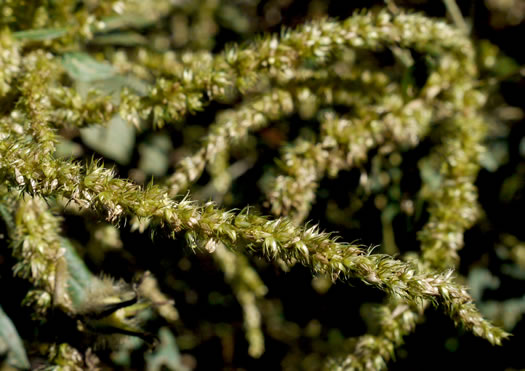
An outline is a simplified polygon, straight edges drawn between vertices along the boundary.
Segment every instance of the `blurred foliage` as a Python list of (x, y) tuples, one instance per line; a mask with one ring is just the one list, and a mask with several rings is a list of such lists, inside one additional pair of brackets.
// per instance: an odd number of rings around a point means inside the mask
[(0, 280), (4, 294), (0, 299), (0, 369), (77, 370), (119, 369), (176, 370), (209, 369), (435, 369), (446, 366), (480, 368), (497, 358), (502, 370), (525, 368), (521, 347), (524, 335), (525, 234), (523, 228), (525, 177), (525, 133), (524, 124), (525, 54), (518, 44), (525, 27), (525, 1), (519, 0), (450, 1), (402, 0), (395, 1), (197, 0), (25, 1), (0, 1)]
[(28, 369), (30, 365), (22, 342), (12, 322), (2, 309), (0, 307), (0, 353), (7, 364), (13, 367), (23, 369)]

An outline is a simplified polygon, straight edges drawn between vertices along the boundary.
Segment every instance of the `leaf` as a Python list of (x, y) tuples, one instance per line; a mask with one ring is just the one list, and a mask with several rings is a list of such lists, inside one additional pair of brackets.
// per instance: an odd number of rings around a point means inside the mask
[(485, 316), (497, 323), (502, 325), (505, 329), (512, 330), (519, 322), (525, 312), (525, 295), (520, 298), (513, 298), (501, 301), (495, 301), (491, 300), (486, 302), (479, 303), (480, 309)]
[(125, 76), (118, 74), (110, 63), (99, 62), (86, 53), (78, 52), (65, 53), (62, 59), (62, 65), (71, 78), (75, 80), (75, 88), (83, 95), (93, 89), (99, 90), (106, 93), (119, 92), (124, 87), (129, 87), (141, 95), (145, 95), (149, 86), (146, 82), (133, 76)]
[[(145, 86), (139, 86), (136, 80), (126, 78), (117, 74), (111, 65), (97, 61), (85, 53), (67, 53), (63, 58), (63, 65), (68, 73), (76, 82), (76, 89), (83, 94), (96, 87), (100, 84), (98, 90), (108, 93), (112, 92), (116, 94), (128, 83), (138, 85), (137, 89), (145, 90)], [(106, 157), (124, 165), (128, 164), (131, 158), (135, 140), (135, 128), (123, 121), (119, 115), (115, 115), (108, 124), (107, 127), (93, 126), (81, 129), (81, 137), (86, 145), (92, 149), (100, 153)], [(114, 100), (118, 100), (118, 95), (116, 95)]]
[(14, 222), (13, 217), (7, 206), (1, 203), (0, 204), (0, 216), (4, 221), (6, 225), (9, 232), (14, 231), (15, 227), (15, 223)]
[(152, 16), (148, 16), (148, 14), (141, 14), (143, 15), (135, 14), (121, 14), (123, 15), (110, 16), (102, 19), (105, 25), (105, 32), (111, 31), (116, 29), (129, 28), (143, 28), (148, 26), (154, 23), (156, 19)]
[(91, 43), (99, 45), (111, 45), (130, 46), (145, 45), (149, 42), (145, 37), (138, 33), (134, 32), (119, 32), (115, 33), (95, 36)]
[(432, 162), (431, 160), (427, 159), (423, 159), (419, 161), (418, 166), (420, 171), (420, 175), (422, 179), (424, 184), (426, 185), (433, 191), (439, 190), (443, 182), (443, 177), (439, 171)]
[(163, 366), (169, 370), (184, 371), (189, 369), (181, 363), (181, 358), (179, 350), (177, 346), (175, 338), (169, 329), (165, 328), (160, 328), (159, 333), (160, 343), (155, 352), (146, 356), (147, 368), (148, 371), (155, 371), (163, 369)]
[(64, 238), (61, 241), (61, 246), (65, 251), (65, 256), (67, 263), (68, 271), (69, 275), (68, 280), (68, 292), (75, 306), (81, 303), (84, 297), (86, 288), (89, 286), (94, 277), (93, 275), (86, 266), (83, 260), (77, 254), (76, 250), (68, 239)]
[(61, 246), (65, 251), (65, 257), (67, 262), (69, 274), (71, 279), (75, 280), (79, 285), (83, 287), (87, 287), (90, 283), (94, 276), (87, 267), (84, 262), (79, 256), (75, 248), (67, 238), (61, 238)]
[(72, 79), (80, 81), (89, 82), (108, 79), (116, 75), (116, 72), (110, 64), (100, 62), (94, 59), (86, 53), (78, 52), (65, 53), (61, 61), (63, 66)]
[(146, 82), (140, 79), (130, 75), (128, 76), (119, 76), (114, 79), (119, 83), (121, 87), (127, 87), (134, 91), (134, 92), (140, 96), (144, 96), (147, 95), (148, 91), (150, 85)]
[(0, 306), (0, 349), (5, 349), (7, 352), (7, 363), (11, 366), (20, 369), (29, 369), (30, 365), (22, 342), (17, 331), (12, 322)]
[(60, 37), (66, 34), (67, 30), (63, 28), (48, 28), (46, 29), (37, 29), (25, 31), (21, 31), (13, 33), (13, 36), (17, 39), (22, 40), (35, 41), (39, 41), (52, 40)]
[(61, 138), (57, 144), (56, 149), (55, 156), (61, 158), (67, 159), (80, 157), (83, 153), (83, 149), (81, 145), (65, 138)]
[(500, 281), (497, 277), (492, 275), (488, 269), (484, 268), (473, 268), (469, 273), (468, 278), (468, 282), (470, 289), (471, 294), (475, 301), (481, 301), (483, 293), (486, 289), (490, 289), (495, 290), (500, 286)]
[(138, 166), (143, 172), (149, 175), (162, 176), (166, 174), (169, 166), (169, 152), (171, 149), (171, 142), (167, 135), (161, 134), (156, 134), (151, 136), (143, 143), (139, 147), (140, 158)]
[(100, 153), (104, 156), (117, 162), (122, 165), (126, 165), (130, 162), (135, 140), (135, 128), (123, 120), (119, 115), (115, 115), (111, 120), (107, 127), (93, 126), (81, 129), (81, 138), (86, 145), (92, 149)]
[(481, 166), (490, 172), (494, 172), (503, 165), (508, 162), (509, 155), (508, 152), (508, 142), (500, 141), (496, 142), (488, 143), (486, 147), (488, 149), (482, 153), (480, 157), (480, 162)]

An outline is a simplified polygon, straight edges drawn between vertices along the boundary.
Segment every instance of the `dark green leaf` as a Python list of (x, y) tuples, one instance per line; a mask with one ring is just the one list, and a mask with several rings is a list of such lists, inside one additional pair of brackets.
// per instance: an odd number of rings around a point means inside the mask
[(92, 274), (86, 266), (84, 262), (78, 255), (75, 248), (68, 239), (64, 238), (61, 241), (61, 246), (65, 251), (65, 258), (66, 258), (69, 276), (68, 277), (68, 292), (75, 306), (81, 303), (85, 295), (85, 290), (92, 281), (94, 276)]
[(67, 33), (66, 29), (60, 28), (49, 28), (47, 29), (37, 29), (25, 31), (21, 31), (13, 33), (14, 37), (21, 40), (38, 41), (52, 40), (62, 36)]
[(152, 136), (144, 143), (139, 146), (140, 157), (139, 164), (139, 168), (148, 175), (161, 176), (165, 175), (169, 166), (169, 158), (168, 154), (171, 149), (171, 142), (167, 135), (161, 134), (157, 134)]
[(143, 45), (147, 44), (148, 40), (144, 37), (138, 33), (134, 32), (118, 32), (120, 33), (105, 34), (96, 36), (90, 43), (101, 45), (113, 45), (130, 46)]
[(94, 59), (86, 53), (76, 52), (71, 52), (64, 55), (62, 59), (62, 63), (65, 69), (73, 80), (89, 82), (108, 79), (116, 75), (116, 74), (113, 68), (110, 64), (100, 62)]
[(123, 165), (128, 164), (131, 159), (135, 140), (135, 128), (126, 122), (117, 114), (109, 123), (107, 127), (93, 126), (87, 128), (81, 129), (81, 135), (82, 139), (87, 146), (107, 157)]
[(154, 371), (164, 369), (163, 366), (170, 370), (185, 371), (189, 369), (182, 364), (179, 350), (177, 346), (175, 338), (169, 329), (165, 328), (161, 328), (159, 332), (160, 343), (155, 352), (146, 356), (147, 368), (148, 371)]
[(8, 229), (8, 231), (13, 231), (15, 227), (14, 221), (11, 213), (7, 207), (7, 206), (1, 203), (0, 204), (0, 216), (4, 221)]
[(0, 306), (0, 349), (6, 349), (7, 353), (7, 362), (10, 366), (21, 369), (29, 369), (30, 365), (23, 344), (15, 327), (10, 319)]

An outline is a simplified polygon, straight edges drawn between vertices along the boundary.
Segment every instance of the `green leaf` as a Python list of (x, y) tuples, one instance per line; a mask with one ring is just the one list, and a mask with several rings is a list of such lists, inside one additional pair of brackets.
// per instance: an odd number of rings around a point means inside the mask
[(500, 286), (500, 281), (497, 277), (492, 275), (488, 269), (484, 268), (474, 268), (469, 272), (468, 279), (471, 294), (475, 301), (481, 301), (483, 293), (486, 289), (490, 289), (495, 290)]
[(493, 321), (501, 325), (506, 329), (511, 330), (520, 322), (525, 312), (525, 295), (520, 298), (513, 298), (501, 301), (492, 301), (482, 302), (478, 304), (483, 314)]
[(90, 283), (94, 276), (86, 266), (83, 260), (79, 256), (75, 248), (67, 238), (61, 238), (61, 246), (65, 251), (65, 256), (67, 263), (70, 278), (78, 282), (79, 285), (83, 287), (87, 287)]
[(501, 142), (493, 142), (487, 144), (487, 150), (482, 153), (480, 157), (480, 163), (487, 171), (494, 172), (508, 161), (508, 143), (499, 141)]
[(419, 161), (418, 165), (423, 183), (427, 185), (430, 189), (434, 191), (439, 189), (443, 182), (442, 175), (432, 162), (431, 160), (427, 159), (423, 159)]
[(177, 346), (175, 338), (169, 329), (165, 328), (161, 328), (159, 332), (160, 343), (155, 352), (146, 356), (147, 368), (148, 371), (155, 371), (163, 369), (163, 366), (169, 370), (184, 371), (189, 370), (186, 366), (182, 364), (179, 350)]
[(65, 256), (67, 264), (69, 276), (68, 279), (68, 292), (75, 306), (81, 303), (84, 297), (86, 288), (90, 285), (94, 277), (93, 275), (86, 266), (84, 262), (78, 255), (76, 250), (69, 240), (65, 238), (61, 238), (61, 246), (65, 251)]
[(4, 349), (7, 353), (7, 363), (11, 366), (20, 369), (29, 369), (30, 365), (22, 342), (17, 331), (12, 322), (0, 306), (0, 351)]
[(129, 46), (145, 45), (149, 42), (145, 37), (135, 32), (120, 32), (116, 33), (95, 36), (91, 43), (99, 45), (112, 45)]
[(80, 157), (83, 153), (83, 149), (81, 145), (65, 138), (61, 138), (57, 144), (56, 149), (55, 156), (61, 158), (67, 159)]
[(171, 142), (168, 136), (164, 134), (156, 134), (151, 136), (143, 143), (139, 147), (140, 158), (138, 166), (143, 172), (149, 175), (162, 176), (166, 174), (169, 166), (169, 152), (171, 149)]
[(130, 162), (135, 140), (135, 128), (123, 120), (119, 115), (115, 115), (109, 123), (107, 127), (93, 126), (81, 129), (81, 138), (86, 145), (92, 149), (100, 153), (104, 156), (117, 162), (122, 165), (126, 165)]
[(102, 19), (105, 25), (104, 32), (108, 32), (116, 29), (129, 28), (143, 28), (149, 26), (155, 22), (155, 17), (149, 16), (146, 14), (138, 15), (140, 14), (130, 14), (128, 13), (126, 14), (106, 17)]
[(66, 34), (67, 30), (63, 28), (48, 28), (46, 29), (37, 29), (25, 31), (21, 31), (13, 33), (13, 36), (17, 39), (22, 40), (35, 41), (39, 41), (52, 40), (60, 37)]
[(7, 206), (1, 203), (0, 204), (0, 216), (4, 221), (8, 229), (9, 233), (15, 229), (15, 225), (12, 214), (11, 213), (7, 207)]
[(116, 72), (110, 64), (100, 62), (94, 59), (86, 53), (78, 52), (65, 53), (61, 61), (63, 66), (72, 79), (80, 81), (89, 82), (108, 79), (116, 75)]

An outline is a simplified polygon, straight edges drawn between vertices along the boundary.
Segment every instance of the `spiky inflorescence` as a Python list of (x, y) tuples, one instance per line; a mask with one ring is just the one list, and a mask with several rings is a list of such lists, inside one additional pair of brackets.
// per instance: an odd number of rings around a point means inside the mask
[(252, 250), (270, 259), (280, 258), (286, 261), (295, 260), (311, 268), (316, 273), (326, 273), (336, 276), (348, 276), (358, 278), (385, 291), (394, 296), (417, 302), (424, 299), (443, 304), (449, 315), (467, 328), (495, 343), (499, 343), (505, 333), (484, 321), (473, 305), (466, 289), (453, 282), (450, 271), (446, 273), (420, 272), (413, 265), (393, 259), (386, 255), (371, 255), (357, 246), (338, 242), (327, 233), (319, 232), (317, 228), (296, 227), (287, 219), (270, 220), (247, 212), (238, 214), (222, 211), (211, 203), (201, 206), (189, 201), (174, 202), (160, 187), (152, 186), (144, 189), (125, 180), (115, 178), (113, 172), (103, 168), (94, 163), (85, 168), (77, 164), (57, 159), (49, 155), (34, 156), (39, 146), (2, 124), (0, 133), (6, 140), (0, 142), (0, 154), (3, 164), (17, 164), (15, 168), (4, 166), (0, 168), (1, 173), (6, 179), (33, 194), (61, 196), (74, 201), (83, 207), (89, 208), (105, 215), (108, 220), (114, 222), (127, 214), (151, 219), (157, 224), (163, 225), (174, 232), (188, 230), (187, 238), (191, 245), (205, 244), (211, 239), (215, 239), (234, 249)]
[(256, 304), (257, 299), (261, 297), (268, 291), (254, 269), (250, 266), (246, 257), (235, 253), (225, 248), (222, 244), (210, 239), (204, 247), (209, 249), (210, 244), (214, 246), (213, 256), (217, 263), (224, 272), (226, 280), (232, 287), (237, 298), (243, 309), (245, 331), (247, 340), (250, 345), (248, 352), (253, 357), (260, 357), (264, 351), (264, 339), (261, 327), (261, 315)]
[[(447, 120), (440, 129), (442, 144), (429, 156), (441, 178), (440, 185), (426, 186), (432, 189), (429, 196), (430, 204), (430, 219), (419, 233), (422, 251), (421, 264), (431, 269), (440, 270), (455, 267), (459, 260), (457, 251), (463, 247), (463, 234), (475, 221), (478, 215), (477, 192), (474, 182), (479, 170), (479, 157), (483, 150), (482, 143), (486, 130), (485, 123), (476, 113), (476, 108), (482, 104), (484, 97), (473, 91), (467, 94), (455, 93), (452, 88), (450, 109), (453, 116)], [(403, 343), (403, 337), (413, 331), (417, 323), (422, 320), (423, 310), (429, 303), (423, 303), (423, 306), (404, 303), (396, 298), (392, 298), (379, 309), (381, 323), (379, 334), (375, 336), (365, 335), (356, 341), (354, 353), (337, 359), (336, 364), (338, 369), (383, 369), (393, 353), (393, 349)], [(467, 101), (455, 108), (458, 104), (457, 97)], [(480, 327), (474, 332), (483, 331)], [(329, 363), (330, 368), (335, 364)]]
[(27, 198), (19, 201), (15, 217), (15, 228), (12, 232), (13, 249), (14, 253), (20, 260), (14, 268), (15, 274), (25, 278), (29, 278), (34, 282), (36, 286), (44, 289), (49, 292), (53, 292), (54, 288), (55, 264), (61, 255), (60, 248), (59, 230), (60, 220), (47, 212), (47, 207), (42, 199), (36, 198)]
[[(185, 230), (188, 246), (213, 251), (245, 312), (245, 325), (252, 355), (257, 356), (263, 350), (256, 300), (264, 288), (242, 257), (235, 258), (223, 245), (237, 252), (250, 252), (270, 260), (301, 263), (316, 273), (342, 279), (357, 278), (390, 294), (390, 302), (381, 309), (381, 333), (377, 336), (368, 335), (357, 340), (354, 354), (338, 359), (341, 368), (381, 368), (419, 319), (422, 308), (430, 302), (441, 305), (454, 322), (497, 345), (508, 335), (481, 318), (465, 288), (454, 281), (451, 268), (457, 261), (457, 251), (462, 245), (462, 234), (476, 218), (476, 191), (474, 185), (485, 125), (477, 114), (484, 98), (476, 89), (472, 45), (461, 33), (441, 22), (412, 14), (391, 15), (386, 11), (357, 14), (342, 22), (327, 20), (316, 21), (240, 47), (234, 45), (218, 56), (207, 52), (159, 53), (141, 50), (113, 55), (116, 69), (143, 79), (150, 85), (146, 94), (138, 95), (124, 89), (118, 106), (108, 96), (91, 92), (84, 96), (69, 85), (68, 77), (55, 55), (92, 39), (94, 32), (119, 28), (107, 16), (144, 10), (138, 1), (93, 3), (92, 9), (76, 10), (69, 0), (49, 11), (44, 7), (31, 7), (27, 14), (9, 1), (0, 10), (8, 9), (13, 18), (2, 21), (6, 25), (25, 25), (27, 29), (48, 27), (48, 39), (29, 34), (1, 31), (0, 42), (5, 51), (0, 58), (0, 94), (10, 105), (0, 117), (0, 186), (21, 191), (29, 200), (22, 200), (12, 239), (15, 254), (20, 260), (17, 268), (49, 293), (57, 291), (53, 285), (59, 251), (58, 219), (44, 209), (42, 198), (63, 198), (91, 211), (113, 223), (129, 216), (147, 220), (153, 228), (163, 227), (174, 235)], [(365, 160), (368, 150), (388, 141), (402, 147), (416, 145), (433, 123), (440, 121), (441, 143), (431, 157), (441, 175), (442, 184), (430, 197), (430, 219), (419, 235), (423, 251), (421, 263), (403, 262), (381, 254), (373, 254), (357, 245), (340, 242), (329, 233), (320, 232), (318, 228), (298, 225), (307, 215), (320, 179)], [(220, 113), (196, 154), (182, 160), (166, 184), (141, 187), (128, 180), (116, 178), (115, 172), (94, 161), (86, 166), (54, 157), (57, 128), (107, 122), (115, 112), (136, 125), (150, 117), (154, 127), (183, 120), (187, 115), (203, 109), (212, 100), (231, 102), (243, 96), (244, 102), (232, 110)], [(351, 108), (351, 114), (340, 116), (324, 112), (319, 142), (299, 141), (284, 151), (283, 170), (287, 175), (275, 178), (268, 192), (276, 214), (292, 214), (295, 223), (286, 217), (275, 219), (258, 216), (247, 209), (239, 213), (222, 210), (212, 203), (201, 204), (185, 199), (177, 202), (172, 198), (197, 180), (204, 169), (248, 134), (293, 113), (309, 119), (323, 106), (338, 104)], [(376, 52), (389, 48), (410, 49), (429, 57), (429, 76), (422, 87), (409, 89), (395, 81), (405, 70), (388, 75), (358, 63), (338, 64), (347, 54)], [(171, 11), (171, 2), (159, 1), (151, 12), (150, 22)], [(237, 258), (234, 271), (226, 265)]]

